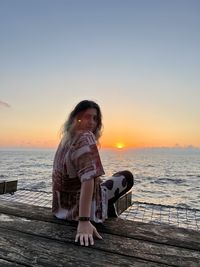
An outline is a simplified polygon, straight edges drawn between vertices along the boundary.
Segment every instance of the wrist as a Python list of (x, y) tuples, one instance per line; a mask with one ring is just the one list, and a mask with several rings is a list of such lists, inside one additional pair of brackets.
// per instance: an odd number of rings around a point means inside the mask
[(90, 217), (83, 216), (79, 216), (78, 219), (80, 221), (90, 221)]

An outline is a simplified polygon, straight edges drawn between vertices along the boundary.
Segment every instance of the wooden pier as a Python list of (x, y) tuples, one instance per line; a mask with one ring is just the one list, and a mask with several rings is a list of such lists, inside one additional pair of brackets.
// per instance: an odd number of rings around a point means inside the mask
[(97, 225), (97, 229), (103, 237), (103, 240), (95, 240), (94, 246), (86, 247), (82, 247), (74, 242), (76, 231), (76, 223), (72, 223), (56, 219), (52, 216), (50, 208), (34, 206), (20, 203), (1, 200), (0, 205), (0, 267), (16, 267), (29, 266), (40, 267), (44, 266), (48, 267), (81, 266), (150, 266), (154, 267), (159, 266), (176, 266), (187, 267), (200, 266), (200, 232), (186, 229), (163, 225), (159, 225), (128, 221), (120, 219), (109, 219), (102, 225)]

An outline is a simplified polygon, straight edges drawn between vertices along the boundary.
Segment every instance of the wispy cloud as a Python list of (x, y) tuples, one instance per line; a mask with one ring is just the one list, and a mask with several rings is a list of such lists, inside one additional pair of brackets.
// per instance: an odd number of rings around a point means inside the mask
[(4, 107), (9, 108), (12, 107), (7, 103), (0, 100), (0, 107)]

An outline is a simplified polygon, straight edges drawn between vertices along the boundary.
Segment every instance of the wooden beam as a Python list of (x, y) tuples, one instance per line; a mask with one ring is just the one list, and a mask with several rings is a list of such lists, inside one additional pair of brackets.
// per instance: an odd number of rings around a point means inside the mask
[(118, 215), (119, 215), (129, 208), (132, 204), (132, 190), (131, 190), (125, 194), (117, 200), (115, 204)]
[[(114, 253), (109, 253), (108, 251), (104, 250), (95, 249), (95, 247), (81, 247), (73, 242), (59, 241), (55, 240), (50, 236), (45, 238), (36, 234), (27, 234), (23, 232), (11, 231), (12, 230), (2, 231), (0, 226), (0, 257), (15, 262), (23, 264), (27, 266), (32, 266), (36, 267), (47, 266), (51, 267), (54, 266), (58, 267), (69, 266), (83, 266), (81, 267), (90, 266), (144, 266), (147, 264), (152, 267), (155, 266), (163, 266), (158, 263), (154, 263), (148, 264), (147, 261), (131, 257), (128, 257), (125, 255)], [(69, 232), (67, 228), (64, 235)], [(52, 227), (53, 232), (55, 231)]]
[(19, 264), (15, 262), (11, 261), (3, 260), (5, 259), (0, 259), (0, 266), (3, 267), (26, 267), (28, 266), (20, 263), (21, 264)]
[[(110, 233), (124, 237), (129, 237), (134, 238), (138, 240), (145, 240), (155, 242), (161, 244), (166, 244), (174, 246), (179, 246), (184, 248), (193, 249), (198, 249), (200, 252), (200, 232), (194, 230), (174, 227), (175, 226), (150, 224), (151, 223), (135, 222), (129, 221), (122, 219), (118, 218), (108, 220), (103, 224), (96, 224), (99, 231), (106, 233)], [(51, 209), (49, 208), (34, 206), (29, 205), (15, 202), (9, 202), (1, 199), (0, 206), (0, 213), (25, 218), (30, 220), (34, 220), (50, 222), (57, 224), (70, 225), (76, 228), (76, 223), (63, 220), (59, 220), (52, 216)]]
[[(140, 260), (148, 262), (153, 262), (156, 264), (168, 264), (171, 266), (181, 266), (183, 267), (194, 266), (200, 262), (200, 254), (198, 250), (184, 249), (186, 248), (179, 247), (179, 244), (172, 246), (162, 243), (162, 239), (160, 242), (152, 242), (145, 240), (145, 238), (139, 240), (134, 238), (113, 234), (112, 232), (108, 233), (102, 232), (103, 240), (98, 240), (92, 248), (93, 250), (92, 254), (99, 260), (99, 257), (107, 257), (108, 263), (110, 263), (109, 259), (112, 254), (116, 256), (112, 259), (116, 261), (116, 266), (124, 266), (120, 259), (118, 262), (117, 258), (126, 257), (132, 258), (133, 262)], [(76, 227), (68, 224), (61, 225), (34, 220), (27, 220), (13, 216), (6, 215), (1, 219), (0, 230), (1, 237), (8, 233), (7, 239), (1, 242), (6, 246), (8, 246), (7, 241), (11, 242), (9, 235), (17, 233), (17, 239), (21, 239), (24, 235), (24, 239), (28, 235), (28, 244), (30, 243), (29, 237), (36, 241), (39, 250), (40, 243), (46, 240), (46, 242), (51, 243), (62, 243), (68, 250), (68, 246), (74, 247), (75, 252), (78, 248), (74, 241), (76, 231)], [(28, 250), (30, 245), (26, 245), (26, 249)], [(67, 250), (64, 255), (69, 256)], [(81, 254), (81, 259), (86, 260)], [(126, 222), (124, 222), (124, 228), (126, 228)], [(146, 228), (150, 227), (147, 223)], [(50, 249), (49, 253), (53, 253)]]
[(16, 190), (17, 192), (17, 186), (18, 180), (3, 180), (5, 181), (0, 181), (0, 194), (10, 193), (13, 194)]

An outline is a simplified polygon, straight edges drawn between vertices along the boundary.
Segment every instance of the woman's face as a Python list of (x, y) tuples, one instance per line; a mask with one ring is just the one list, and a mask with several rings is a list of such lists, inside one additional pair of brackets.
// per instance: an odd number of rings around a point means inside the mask
[(77, 130), (84, 130), (82, 131), (88, 130), (94, 133), (96, 129), (97, 125), (97, 110), (94, 108), (90, 108), (88, 109), (82, 113), (80, 117), (78, 115), (77, 122)]

